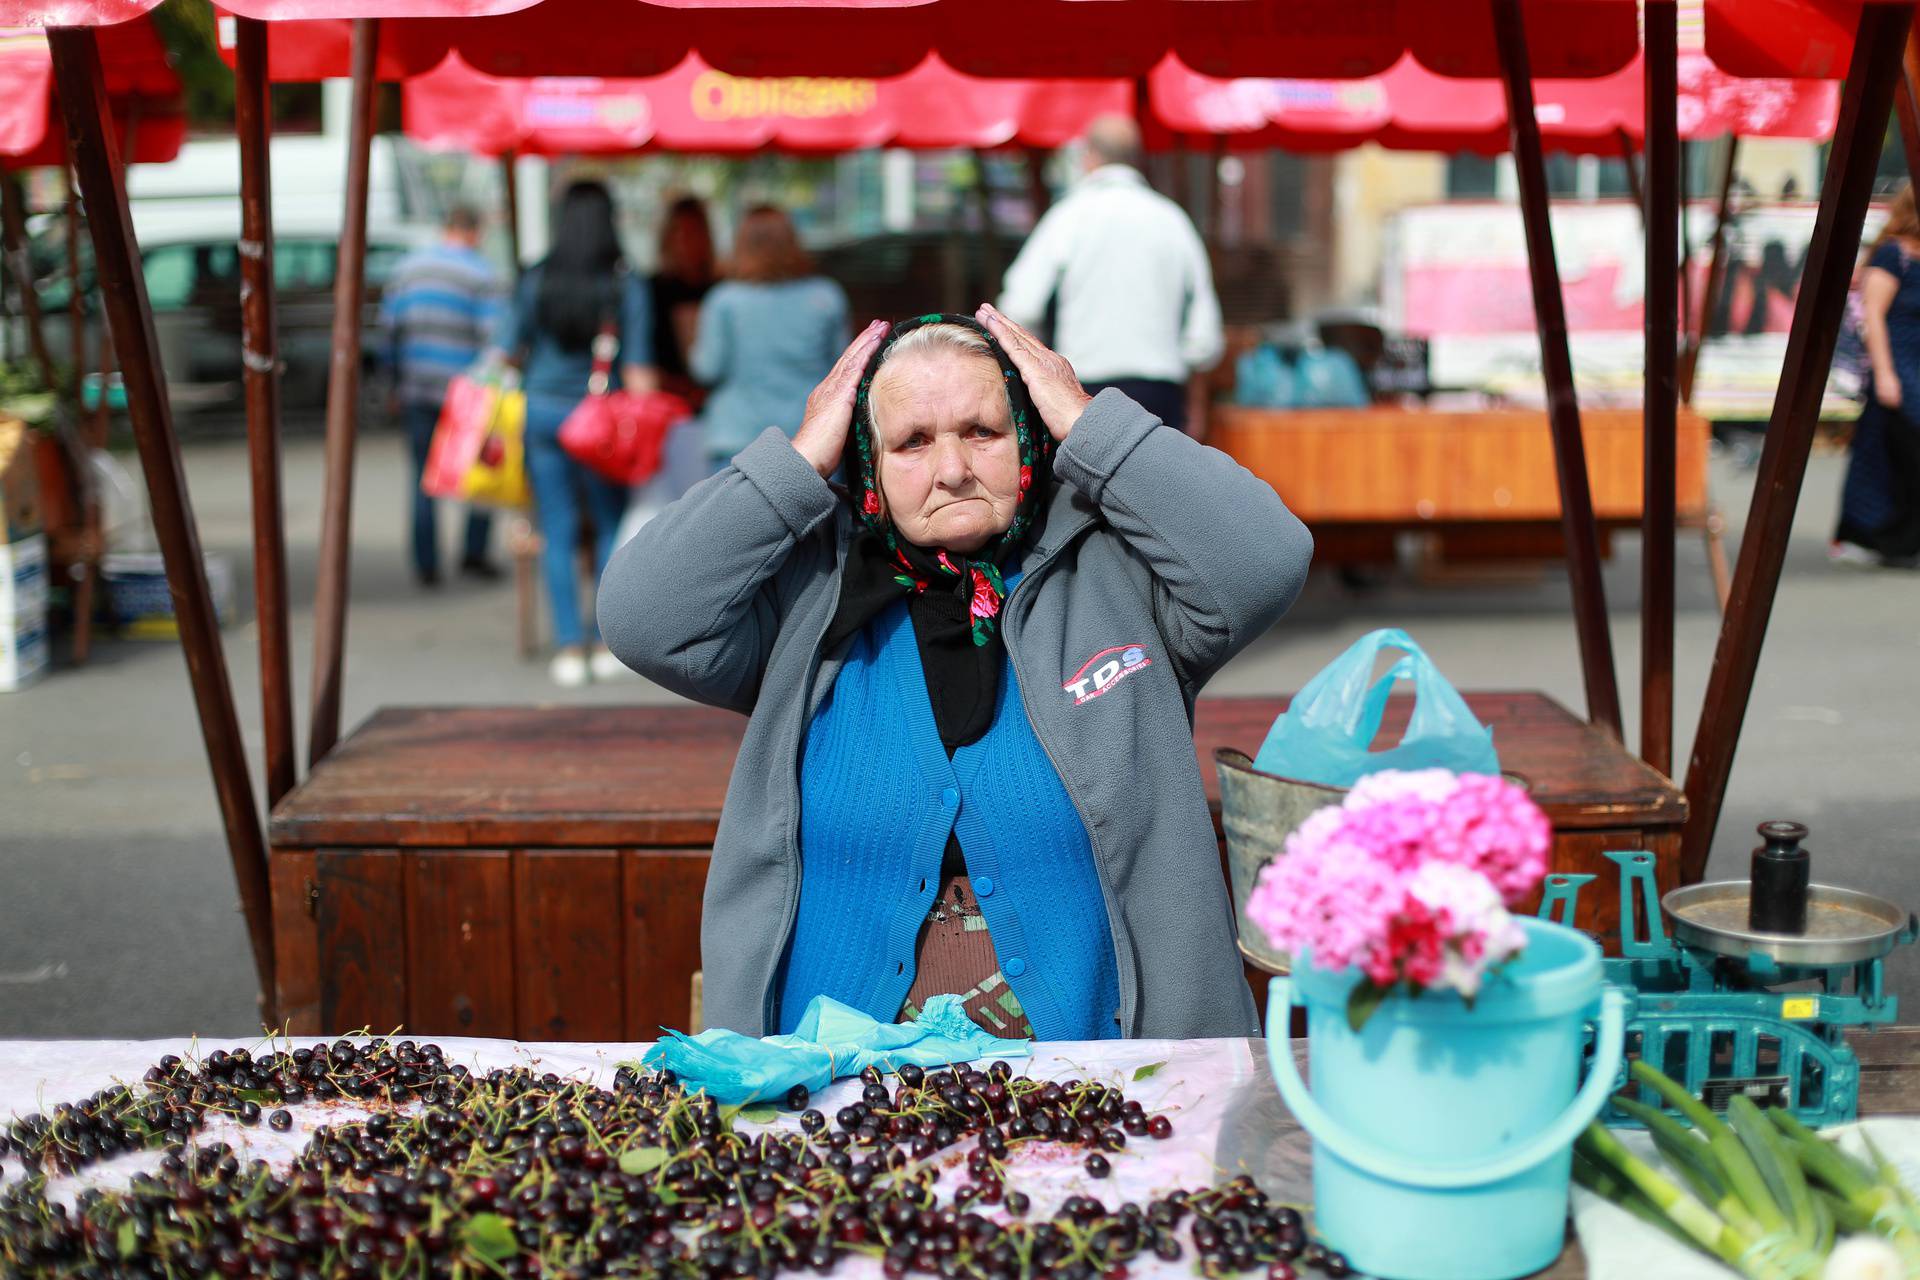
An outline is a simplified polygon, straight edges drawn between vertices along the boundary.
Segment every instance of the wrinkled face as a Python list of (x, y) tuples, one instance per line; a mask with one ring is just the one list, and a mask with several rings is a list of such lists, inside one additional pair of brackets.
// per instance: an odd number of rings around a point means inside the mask
[(902, 537), (920, 546), (970, 554), (1010, 526), (1018, 501), (1019, 458), (1002, 371), (990, 356), (936, 348), (887, 361), (869, 389), (877, 437), (877, 478), (885, 511)]

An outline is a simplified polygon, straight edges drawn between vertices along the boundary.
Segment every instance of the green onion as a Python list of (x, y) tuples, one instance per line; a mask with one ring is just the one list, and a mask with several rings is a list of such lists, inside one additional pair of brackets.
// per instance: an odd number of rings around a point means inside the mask
[(1686, 1089), (1644, 1061), (1636, 1061), (1629, 1066), (1632, 1077), (1651, 1088), (1688, 1118), (1707, 1142), (1719, 1164), (1726, 1183), (1762, 1227), (1764, 1234), (1788, 1232), (1791, 1228), (1779, 1205), (1772, 1197), (1758, 1168), (1733, 1130)]
[(1750, 1261), (1747, 1256), (1752, 1240), (1723, 1221), (1708, 1208), (1630, 1152), (1612, 1133), (1596, 1123), (1591, 1124), (1576, 1143), (1576, 1150), (1595, 1163), (1607, 1167), (1626, 1180), (1694, 1244), (1744, 1272)]
[(1758, 1107), (1745, 1095), (1735, 1095), (1729, 1101), (1728, 1120), (1765, 1180), (1775, 1202), (1788, 1212), (1796, 1236), (1804, 1246), (1811, 1246), (1817, 1235), (1817, 1222), (1805, 1177), (1797, 1159), (1778, 1130), (1768, 1123)]
[(1628, 1181), (1605, 1166), (1596, 1162), (1580, 1150), (1573, 1152), (1572, 1174), (1575, 1182), (1653, 1226), (1687, 1248), (1696, 1248), (1697, 1244)]

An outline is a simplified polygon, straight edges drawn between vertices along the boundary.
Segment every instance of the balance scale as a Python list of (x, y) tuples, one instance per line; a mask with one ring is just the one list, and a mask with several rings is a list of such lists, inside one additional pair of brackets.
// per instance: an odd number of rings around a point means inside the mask
[[(1920, 921), (1895, 904), (1866, 893), (1818, 884), (1806, 886), (1805, 930), (1795, 933), (1760, 931), (1749, 926), (1751, 881), (1722, 881), (1682, 887), (1658, 898), (1652, 852), (1607, 852), (1619, 869), (1621, 955), (1603, 961), (1605, 981), (1629, 994), (1626, 1059), (1644, 1058), (1718, 1111), (1740, 1093), (1761, 1105), (1785, 1108), (1815, 1129), (1857, 1118), (1859, 1060), (1845, 1038), (1850, 1028), (1894, 1023), (1898, 1000), (1884, 990), (1883, 957), (1920, 935)], [(1571, 926), (1580, 890), (1594, 875), (1549, 874), (1539, 916)], [(1601, 1120), (1612, 1127), (1636, 1127), (1636, 1122), (1609, 1103)], [(1643, 1102), (1662, 1105), (1650, 1091), (1639, 1089)], [(1629, 1087), (1623, 1066), (1619, 1087)]]

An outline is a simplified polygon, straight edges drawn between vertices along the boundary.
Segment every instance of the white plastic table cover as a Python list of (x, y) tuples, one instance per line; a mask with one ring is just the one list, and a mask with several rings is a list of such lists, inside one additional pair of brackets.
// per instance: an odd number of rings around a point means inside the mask
[[(1251, 1174), (1270, 1196), (1303, 1205), (1311, 1196), (1307, 1141), (1277, 1096), (1260, 1040), (1189, 1040), (1037, 1043), (1032, 1059), (1012, 1059), (1015, 1072), (1055, 1079), (1090, 1079), (1120, 1085), (1151, 1112), (1168, 1114), (1176, 1129), (1170, 1140), (1135, 1139), (1112, 1159), (1112, 1176), (1096, 1180), (1085, 1173), (1081, 1151), (1051, 1144), (1030, 1144), (1012, 1164), (1012, 1184), (1029, 1193), (1036, 1218), (1073, 1194), (1095, 1195), (1112, 1208), (1130, 1200), (1142, 1202), (1176, 1188), (1198, 1189), (1242, 1173)], [(0, 1041), (0, 1123), (82, 1099), (117, 1082), (138, 1083), (148, 1067), (168, 1052), (187, 1057), (241, 1044), (237, 1041)], [(450, 1037), (414, 1037), (442, 1045), (448, 1060), (479, 1070), (523, 1065), (609, 1086), (619, 1063), (638, 1061), (646, 1043), (536, 1043)], [(246, 1158), (286, 1162), (321, 1124), (340, 1124), (365, 1114), (364, 1109), (334, 1101), (293, 1107), (295, 1125), (285, 1134), (223, 1120), (208, 1126), (198, 1141), (229, 1141)], [(124, 1186), (133, 1173), (156, 1166), (159, 1153), (125, 1155), (55, 1184), (54, 1194), (69, 1201), (84, 1185)], [(1146, 1253), (1130, 1267), (1134, 1276), (1191, 1277), (1190, 1257), (1166, 1264)], [(828, 1115), (858, 1098), (859, 1082), (842, 1080), (815, 1098)], [(966, 1144), (949, 1149), (942, 1194), (963, 1176)], [(836, 1274), (870, 1280), (880, 1272), (871, 1258), (851, 1258)], [(18, 1160), (6, 1158), (0, 1183), (21, 1175)], [(331, 1039), (295, 1037), (278, 1045), (331, 1044)], [(794, 1125), (792, 1112), (774, 1124)]]

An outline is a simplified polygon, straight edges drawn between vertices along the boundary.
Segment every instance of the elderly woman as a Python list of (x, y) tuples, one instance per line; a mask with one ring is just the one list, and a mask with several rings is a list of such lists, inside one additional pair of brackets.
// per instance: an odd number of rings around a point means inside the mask
[(865, 329), (811, 396), (797, 437), (769, 429), (619, 551), (600, 589), (600, 624), (614, 653), (647, 676), (692, 698), (750, 714), (714, 847), (702, 928), (707, 1022), (755, 1035), (792, 1030), (810, 998), (823, 992), (886, 1021), (908, 1016), (932, 993), (959, 993), (974, 1020), (997, 1034), (1059, 1039), (1244, 1035), (1257, 1031), (1191, 736), (1193, 700), (1212, 674), (1286, 611), (1307, 572), (1311, 539), (1270, 488), (1224, 455), (1167, 427), (1115, 390), (1089, 399), (1066, 361), (988, 306), (972, 317), (930, 316)]

